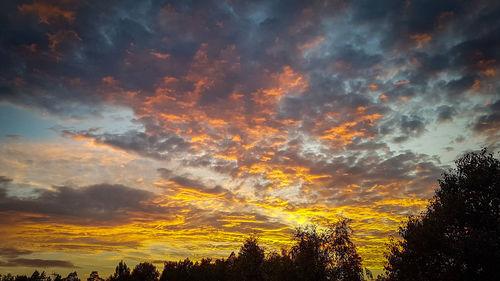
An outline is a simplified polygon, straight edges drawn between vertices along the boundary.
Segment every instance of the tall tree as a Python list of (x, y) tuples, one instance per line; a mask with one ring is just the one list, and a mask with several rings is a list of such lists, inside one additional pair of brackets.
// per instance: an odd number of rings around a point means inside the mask
[(328, 243), (326, 233), (319, 233), (316, 226), (307, 226), (306, 228), (297, 228), (294, 238), (296, 241), (296, 245), (292, 247), (290, 252), (296, 269), (297, 279), (302, 281), (317, 280), (319, 281), (326, 280), (327, 270), (330, 264), (329, 257), (326, 245)]
[(134, 269), (131, 275), (131, 280), (134, 281), (157, 281), (159, 276), (159, 273), (156, 268), (152, 263), (144, 262), (143, 263), (139, 263)]
[(1, 275), (0, 276), (0, 280), (3, 281), (14, 281), (15, 279), (15, 278), (12, 274), (8, 273), (9, 274)]
[(87, 278), (87, 281), (103, 281), (105, 280), (100, 277), (99, 276), (97, 271), (92, 271), (89, 276), (89, 278)]
[(130, 281), (131, 277), (131, 275), (129, 267), (121, 260), (115, 269), (115, 273), (108, 279), (111, 281)]
[[(195, 265), (188, 258), (183, 261), (175, 262), (165, 262), (163, 271), (160, 278), (160, 281), (188, 281), (193, 280), (193, 273)], [(203, 276), (206, 277), (208, 276)]]
[(351, 241), (352, 231), (348, 224), (350, 220), (344, 219), (339, 221), (330, 227), (329, 238), (330, 242), (328, 246), (333, 260), (333, 266), (331, 270), (331, 276), (330, 280), (347, 281), (354, 281), (363, 280), (363, 271), (361, 262), (362, 260), (356, 250), (355, 244)]
[(247, 281), (258, 281), (262, 280), (262, 266), (264, 262), (264, 250), (258, 244), (258, 239), (252, 236), (246, 239), (243, 245), (240, 249), (237, 260), (237, 264), (239, 269), (242, 276), (242, 280)]
[(66, 281), (80, 281), (80, 279), (79, 279), (76, 271), (74, 272), (69, 273), (67, 277), (62, 280)]
[(296, 270), (297, 280), (307, 281), (312, 280), (327, 280), (354, 281), (363, 280), (363, 270), (361, 266), (361, 259), (356, 250), (355, 244), (351, 241), (352, 229), (348, 226), (349, 220), (343, 218), (320, 233), (315, 226), (311, 226), (297, 229), (295, 236), (297, 243), (290, 251)]
[(294, 281), (298, 279), (295, 273), (295, 269), (294, 264), (288, 252), (283, 248), (281, 255), (275, 252), (270, 253), (265, 259), (262, 272), (265, 281)]
[(473, 152), (466, 154), (456, 161), (457, 168), (444, 173), (439, 181), (439, 189), (435, 192), (435, 196), (421, 215), (415, 217), (411, 217), (399, 231), (401, 240), (391, 242), (387, 256), (386, 279), (393, 280), (498, 280), (498, 263), (500, 259), (500, 161), (484, 148), (480, 153)]

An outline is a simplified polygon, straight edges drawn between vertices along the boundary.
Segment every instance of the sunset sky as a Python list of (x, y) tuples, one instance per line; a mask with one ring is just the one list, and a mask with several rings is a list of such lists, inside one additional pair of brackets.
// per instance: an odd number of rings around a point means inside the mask
[(76, 270), (82, 278), (95, 270), (107, 277), (122, 258), (130, 267), (142, 261), (153, 261), (162, 269), (162, 260), (224, 258), (240, 247), (244, 238), (255, 232), (267, 251), (290, 247), (294, 228), (311, 223), (325, 226), (340, 216), (352, 219), (353, 236), (365, 266), (377, 272), (383, 267), (385, 244), (406, 216), (422, 211), (432, 196), (442, 172), (454, 166), (453, 161), (463, 153), (485, 147), (496, 152), (500, 150), (500, 1), (490, 0), (279, 1), (98, 1), (88, 0), (22, 1), (6, 0), (0, 6), (0, 273), (31, 273), (35, 269), (64, 274)]

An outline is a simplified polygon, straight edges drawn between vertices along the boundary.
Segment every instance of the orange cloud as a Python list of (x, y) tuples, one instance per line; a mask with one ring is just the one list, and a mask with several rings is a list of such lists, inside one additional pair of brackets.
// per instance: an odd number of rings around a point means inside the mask
[(398, 81), (393, 84), (397, 86), (408, 84), (411, 82), (408, 80), (400, 80), (402, 81)]
[(319, 45), (321, 42), (325, 40), (325, 37), (323, 36), (318, 36), (313, 40), (311, 41), (298, 46), (298, 49), (303, 52), (308, 50), (309, 49), (313, 48)]
[(53, 6), (49, 4), (36, 1), (31, 4), (24, 4), (18, 7), (18, 10), (23, 13), (34, 13), (38, 14), (41, 22), (48, 24), (49, 20), (61, 17), (72, 23), (75, 17), (75, 13), (71, 11), (66, 11), (56, 6)]
[(166, 53), (160, 53), (158, 52), (152, 51), (149, 53), (157, 58), (162, 59), (168, 59), (170, 56), (170, 54)]
[(52, 51), (56, 50), (57, 46), (69, 38), (70, 39), (75, 39), (79, 41), (83, 41), (82, 40), (74, 30), (62, 30), (53, 34), (47, 33), (50, 42), (49, 47)]
[(411, 35), (409, 37), (417, 42), (417, 48), (422, 48), (423, 46), (424, 45), (430, 42), (432, 38), (429, 34), (425, 33), (420, 33)]
[(111, 86), (116, 86), (118, 85), (118, 81), (112, 76), (105, 76), (107, 77), (103, 77), (101, 80), (103, 83)]
[(322, 136), (320, 136), (320, 139), (327, 139), (337, 141), (337, 140), (341, 140), (344, 146), (345, 145), (351, 143), (352, 143), (351, 139), (357, 136), (364, 136), (364, 133), (360, 131), (356, 131), (354, 128), (357, 124), (357, 122), (348, 122), (338, 126), (332, 127), (324, 132)]
[(477, 79), (476, 79), (470, 89), (470, 90), (475, 91), (476, 91), (480, 88), (481, 84), (481, 81)]
[(493, 68), (489, 68), (487, 69), (486, 69), (483, 71), (482, 72), (484, 75), (489, 76), (495, 76), (496, 72)]

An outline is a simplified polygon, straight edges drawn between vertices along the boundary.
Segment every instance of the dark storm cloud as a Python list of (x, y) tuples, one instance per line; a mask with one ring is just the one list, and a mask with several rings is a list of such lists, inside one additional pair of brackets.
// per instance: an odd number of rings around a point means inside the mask
[(220, 193), (223, 189), (222, 187), (218, 186), (217, 186), (213, 188), (209, 188), (204, 185), (200, 181), (192, 179), (186, 176), (176, 176), (169, 178), (169, 180), (181, 186), (211, 193)]
[(160, 159), (169, 159), (171, 155), (189, 150), (189, 144), (182, 138), (172, 133), (165, 131), (160, 131), (156, 134), (148, 134), (136, 131), (128, 131), (122, 134), (99, 133), (97, 129), (90, 129), (92, 130), (80, 131), (63, 130), (61, 133), (66, 136), (73, 137), (81, 136), (82, 137), (93, 139), (99, 143), (106, 144), (120, 149), (137, 153), (149, 157)]
[(358, 85), (342, 79), (328, 76), (328, 73), (313, 73), (310, 77), (310, 83), (309, 87), (304, 94), (294, 97), (295, 96), (284, 98), (281, 102), (280, 117), (284, 118), (291, 118), (295, 120), (304, 120), (317, 118), (328, 112), (341, 112), (345, 113), (341, 115), (342, 121), (349, 120), (358, 107), (362, 106), (369, 108), (371, 114), (377, 113), (382, 114), (386, 113), (388, 108), (375, 102), (364, 94), (352, 89)]
[(417, 116), (409, 116), (403, 115), (401, 121), (401, 130), (404, 134), (409, 135), (417, 135), (421, 134), (424, 130), (425, 126), (421, 118)]
[(79, 188), (75, 188), (64, 186), (54, 186), (52, 190), (37, 190), (35, 194), (37, 198), (19, 198), (0, 194), (0, 211), (5, 212), (10, 211), (32, 213), (44, 214), (57, 217), (73, 218), (75, 224), (84, 223), (85, 219), (96, 221), (108, 221), (126, 219), (127, 211), (155, 211), (158, 209), (154, 206), (147, 206), (142, 202), (151, 199), (153, 194), (149, 192), (128, 187), (122, 185), (98, 184)]
[(402, 115), (399, 124), (399, 129), (402, 134), (398, 136), (393, 139), (394, 142), (399, 143), (406, 141), (412, 137), (417, 137), (421, 135), (425, 130), (425, 120), (421, 117), (413, 115), (412, 116)]
[[(262, 70), (277, 71), (287, 64), (311, 76), (308, 94), (284, 101), (282, 111), (300, 120), (309, 114), (328, 111), (329, 103), (336, 102), (332, 109), (378, 104), (369, 98), (351, 99), (370, 83), (357, 79), (375, 77), (379, 72), (372, 68), (378, 64), (390, 68), (416, 58), (416, 69), (399, 72), (397, 76), (411, 81), (411, 85), (393, 86), (398, 78), (380, 86), (388, 97), (413, 97), (433, 93), (427, 85), (437, 71), (458, 70), (453, 79), (436, 83), (451, 95), (458, 95), (474, 86), (479, 77), (477, 73), (478, 62), (498, 59), (500, 21), (497, 16), (500, 6), (493, 2), (475, 3), (468, 1), (415, 1), (391, 0), (387, 1), (325, 1), (295, 1), (284, 3), (279, 2), (257, 1), (250, 3), (207, 1), (184, 2), (180, 1), (127, 1), (119, 3), (86, 2), (69, 5), (63, 1), (14, 3), (3, 3), (2, 46), (1, 50), (4, 78), (1, 83), (0, 99), (19, 104), (42, 107), (52, 112), (75, 118), (100, 114), (109, 94), (102, 86), (103, 78), (113, 77), (123, 92), (134, 91), (145, 97), (152, 95), (158, 82), (165, 77), (179, 77), (187, 74), (202, 43), (209, 58), (220, 57), (219, 51), (233, 45), (237, 51), (239, 70), (226, 68), (199, 100), (199, 105), (208, 105), (217, 100), (226, 98), (236, 89), (248, 94), (263, 86)], [(140, 135), (132, 137), (132, 132), (126, 136), (106, 136), (106, 142), (121, 147), (145, 145), (154, 141)], [(336, 30), (330, 30), (329, 21), (348, 17), (350, 26), (335, 25)], [(394, 46), (405, 46), (405, 57), (392, 53)], [(419, 48), (408, 50), (410, 44), (430, 44), (434, 49)], [(159, 157), (154, 151), (143, 151), (145, 155)], [(325, 73), (325, 81), (316, 78), (318, 72)], [(114, 137), (131, 139), (124, 144)], [(454, 32), (461, 40), (450, 40)], [(319, 47), (311, 43), (321, 38)], [(335, 76), (346, 78), (336, 82)], [(47, 10), (52, 11), (52, 15), (43, 14)], [(367, 30), (353, 28), (359, 25)], [(185, 90), (194, 89), (189, 84)], [(159, 59), (154, 55), (162, 56), (166, 59)]]
[(59, 237), (46, 241), (55, 243), (51, 247), (56, 250), (67, 251), (82, 251), (113, 251), (119, 248), (123, 248), (136, 249), (143, 245), (142, 244), (141, 241), (107, 241), (90, 237), (80, 237), (68, 236), (64, 235), (67, 237)]
[(450, 106), (445, 105), (438, 107), (438, 114), (437, 119), (439, 122), (450, 121), (453, 119), (453, 115), (456, 114), (456, 110), (452, 107)]
[[(495, 1), (476, 2), (472, 1), (410, 1), (397, 0), (393, 1), (354, 1), (352, 6), (353, 22), (369, 25), (374, 32), (374, 36), (381, 38), (379, 47), (385, 53), (385, 57), (400, 53), (402, 58), (407, 60), (406, 65), (414, 65), (411, 70), (406, 69), (397, 73), (410, 81), (412, 86), (418, 84), (425, 87), (417, 89), (413, 87), (385, 87), (389, 97), (406, 96), (406, 97), (427, 96), (438, 102), (444, 97), (439, 92), (447, 93), (450, 97), (449, 102), (458, 102), (455, 97), (469, 91), (480, 91), (484, 94), (494, 94), (491, 87), (478, 88), (486, 80), (491, 78), (483, 73), (493, 73), (492, 69), (496, 69), (500, 57), (499, 48), (500, 21), (498, 15), (500, 11), (500, 4)], [(445, 72), (451, 73), (449, 78), (441, 79), (435, 84), (435, 88), (430, 87), (438, 75)]]
[(28, 255), (34, 252), (29, 250), (25, 250), (11, 247), (0, 247), (0, 257), (9, 258), (17, 258), (18, 256), (27, 255)]
[(199, 191), (204, 193), (215, 194), (225, 194), (229, 198), (234, 195), (228, 190), (219, 185), (216, 185), (212, 187), (207, 186), (206, 184), (201, 181), (201, 179), (196, 179), (190, 174), (174, 175), (173, 171), (163, 168), (156, 169), (162, 178), (178, 185), (182, 187)]
[(12, 180), (12, 179), (6, 176), (0, 176), (0, 184), (5, 184), (13, 181)]
[(165, 168), (159, 168), (158, 167), (157, 172), (161, 175), (159, 176), (165, 179), (168, 179), (169, 178), (173, 175), (173, 171), (169, 169)]
[(355, 22), (368, 23), (383, 23), (393, 32), (388, 32), (384, 41), (385, 44), (393, 44), (400, 40), (408, 40), (400, 35), (428, 33), (432, 32), (439, 28), (442, 20), (446, 20), (443, 16), (447, 13), (457, 16), (463, 16), (468, 12), (470, 12), (469, 8), (474, 8), (473, 2), (465, 0), (448, 0), (436, 2), (430, 1), (417, 1), (395, 0), (372, 1), (366, 0), (360, 0), (358, 1), (353, 1), (352, 9), (353, 19)]
[[(301, 163), (306, 163), (311, 169), (311, 173), (320, 175), (329, 174), (332, 178), (326, 180), (323, 184), (330, 188), (323, 190), (324, 194), (331, 196), (331, 201), (341, 205), (358, 204), (364, 200), (379, 200), (384, 196), (379, 194), (379, 190), (367, 192), (378, 186), (381, 188), (390, 188), (393, 195), (400, 194), (417, 194), (429, 196), (431, 195), (436, 184), (436, 180), (446, 168), (436, 158), (423, 154), (418, 154), (408, 151), (398, 154), (388, 154), (384, 155), (370, 154), (361, 156), (355, 153), (347, 157), (343, 156), (326, 159), (303, 159)], [(345, 195), (342, 187), (351, 184), (355, 184), (363, 188), (354, 194), (349, 190)], [(396, 186), (387, 187), (392, 185)]]
[(495, 103), (488, 105), (486, 111), (487, 113), (483, 115), (480, 115), (475, 122), (474, 127), (473, 127), (475, 131), (480, 133), (485, 132), (489, 130), (498, 131), (500, 128), (500, 100), (497, 100)]
[[(32, 106), (44, 107), (52, 112), (74, 117), (81, 117), (98, 114), (100, 109), (97, 105), (103, 102), (95, 88), (99, 86), (102, 77), (119, 72), (122, 67), (127, 54), (127, 49), (132, 41), (140, 42), (150, 42), (146, 39), (150, 34), (147, 25), (141, 20), (148, 18), (150, 11), (157, 11), (148, 2), (144, 5), (138, 4), (131, 10), (134, 1), (116, 6), (112, 4), (80, 3), (69, 5), (63, 2), (54, 2), (37, 1), (23, 5), (16, 3), (3, 3), (3, 14), (7, 20), (1, 31), (2, 35), (2, 61), (7, 61), (2, 72), (6, 74), (1, 82), (3, 90), (0, 94), (0, 100)], [(137, 74), (155, 70), (153, 66), (137, 71), (132, 71), (124, 77), (124, 81), (145, 82), (139, 86), (150, 85), (144, 78), (156, 76), (146, 75), (137, 80)], [(56, 11), (72, 14), (68, 18), (46, 15)], [(130, 88), (138, 88), (130, 84)]]
[[(228, 212), (230, 211), (221, 211), (215, 210), (211, 212), (197, 212), (188, 217), (184, 225), (178, 225), (166, 226), (166, 228), (173, 230), (179, 230), (188, 228), (198, 227), (202, 225), (213, 227), (220, 230), (231, 232), (235, 232), (247, 234), (256, 233), (264, 233), (267, 231), (271, 231), (279, 229), (287, 228), (288, 226), (282, 222), (277, 220), (273, 217), (252, 212), (238, 211)], [(240, 222), (239, 219), (243, 219)]]
[[(186, 166), (205, 167), (234, 176), (253, 176), (239, 171), (260, 162), (263, 155), (270, 150), (276, 153), (269, 163), (279, 165), (304, 165), (314, 171), (330, 165), (318, 154), (335, 155), (355, 151), (368, 157), (346, 157), (334, 167), (362, 176), (355, 166), (373, 162), (384, 166), (389, 173), (369, 172), (370, 183), (387, 182), (385, 178), (409, 180), (418, 160), (435, 166), (425, 170), (437, 171), (439, 164), (415, 154), (407, 166), (393, 159), (392, 155), (382, 153), (392, 141), (403, 146), (408, 139), (421, 137), (431, 122), (454, 121), (464, 107), (473, 117), (470, 128), (476, 132), (490, 133), (498, 128), (496, 103), (476, 112), (470, 112), (472, 101), (464, 93), (474, 91), (483, 96), (495, 95), (493, 82), (499, 60), (500, 4), (494, 1), (359, 1), (252, 1), (248, 2), (202, 1), (127, 1), (116, 3), (93, 1), (69, 5), (63, 1), (14, 3), (4, 3), (1, 56), (3, 61), (0, 100), (42, 108), (58, 114), (79, 118), (85, 115), (99, 115), (103, 104), (110, 103), (131, 107), (146, 131), (130, 131), (120, 134), (91, 130), (64, 130), (63, 135), (93, 139), (98, 143), (161, 160), (168, 160), (177, 155)], [(202, 182), (189, 176), (160, 171), (166, 179), (201, 190), (212, 190)], [(276, 84), (286, 69), (293, 71), (308, 86), (285, 93), (286, 87), (299, 80), (295, 77)], [(309, 152), (306, 159), (300, 155), (308, 145), (307, 137), (320, 140), (325, 147), (317, 154)], [(255, 135), (274, 130), (280, 131), (259, 142), (248, 137), (251, 130), (259, 131)], [(257, 103), (256, 93), (270, 90), (278, 98)], [(233, 161), (214, 157), (229, 151), (234, 152)], [(344, 179), (335, 178), (346, 185), (356, 180), (346, 175)], [(225, 121), (222, 127), (210, 127), (210, 121)], [(54, 12), (50, 15), (43, 14), (40, 5)], [(296, 127), (282, 125), (291, 120), (299, 123)], [(286, 143), (286, 147), (270, 147), (274, 143)], [(238, 136), (241, 142), (224, 139)], [(371, 156), (374, 151), (382, 152), (380, 157)], [(203, 140), (199, 143), (190, 141), (196, 137)], [(294, 161), (280, 160), (281, 155)], [(342, 134), (353, 137), (341, 139)]]
[(237, 172), (238, 164), (233, 161), (229, 161), (222, 159), (215, 158), (210, 154), (205, 154), (203, 155), (184, 159), (180, 162), (184, 165), (192, 167), (209, 167), (216, 171), (220, 173), (233, 175)]
[(467, 75), (460, 78), (449, 81), (446, 85), (447, 90), (449, 91), (451, 95), (456, 95), (461, 93), (471, 88), (476, 80), (476, 77), (471, 75)]
[(35, 259), (18, 258), (16, 259), (10, 259), (7, 261), (0, 261), (0, 267), (31, 267), (46, 268), (52, 267), (75, 268), (79, 268), (71, 262), (62, 260), (55, 260)]
[[(5, 55), (13, 62), (11, 69), (5, 69), (11, 75), (6, 81), (2, 98), (11, 102), (44, 107), (52, 111), (77, 117), (84, 113), (75, 110), (88, 110), (91, 115), (98, 114), (100, 109), (89, 105), (102, 102), (98, 89), (103, 77), (112, 76), (119, 81), (122, 88), (127, 91), (151, 92), (158, 79), (167, 76), (177, 76), (185, 74), (190, 62), (202, 43), (208, 43), (209, 55), (213, 57), (213, 52), (235, 44), (244, 59), (256, 62), (256, 64), (242, 64), (242, 73), (228, 73), (226, 80), (231, 82), (216, 85), (201, 99), (202, 103), (228, 95), (234, 84), (240, 84), (250, 92), (258, 88), (259, 75), (264, 67), (274, 72), (291, 63), (296, 52), (286, 50), (280, 54), (266, 52), (266, 48), (273, 45), (277, 37), (282, 37), (283, 44), (295, 46), (313, 36), (317, 22), (312, 16), (304, 20), (304, 27), (297, 30), (295, 37), (288, 34), (291, 22), (310, 6), (300, 0), (283, 6), (279, 3), (257, 2), (250, 4), (234, 4), (205, 1), (185, 3), (175, 1), (167, 5), (164, 1), (143, 2), (129, 1), (115, 5), (94, 2), (70, 6), (56, 2), (43, 2), (26, 3), (30, 10), (12, 4), (2, 10), (9, 11), (9, 19), (3, 33), (10, 34), (29, 35), (28, 31), (12, 32), (15, 27), (14, 22), (27, 21), (19, 26), (29, 26), (37, 37), (32, 36), (21, 41), (12, 39), (4, 42)], [(43, 15), (37, 15), (36, 3), (42, 3), (47, 7), (72, 14), (70, 21), (62, 17), (50, 18), (45, 22), (39, 22)], [(368, 60), (358, 59), (357, 51), (347, 47), (345, 55), (363, 63)], [(170, 59), (166, 61), (156, 59), (152, 53), (170, 54)], [(70, 108), (77, 101), (89, 107)], [(23, 49), (14, 52), (6, 50), (14, 47)], [(24, 66), (14, 73), (14, 65)], [(70, 44), (66, 49), (63, 44)]]

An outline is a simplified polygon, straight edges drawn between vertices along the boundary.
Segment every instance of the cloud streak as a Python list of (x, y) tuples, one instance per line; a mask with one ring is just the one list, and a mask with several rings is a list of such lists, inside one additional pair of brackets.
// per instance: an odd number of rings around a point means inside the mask
[(0, 267), (15, 267), (46, 268), (50, 268), (54, 267), (65, 268), (78, 268), (69, 261), (57, 260), (32, 259), (18, 258), (15, 259), (10, 259), (6, 262), (4, 261), (0, 261)]

